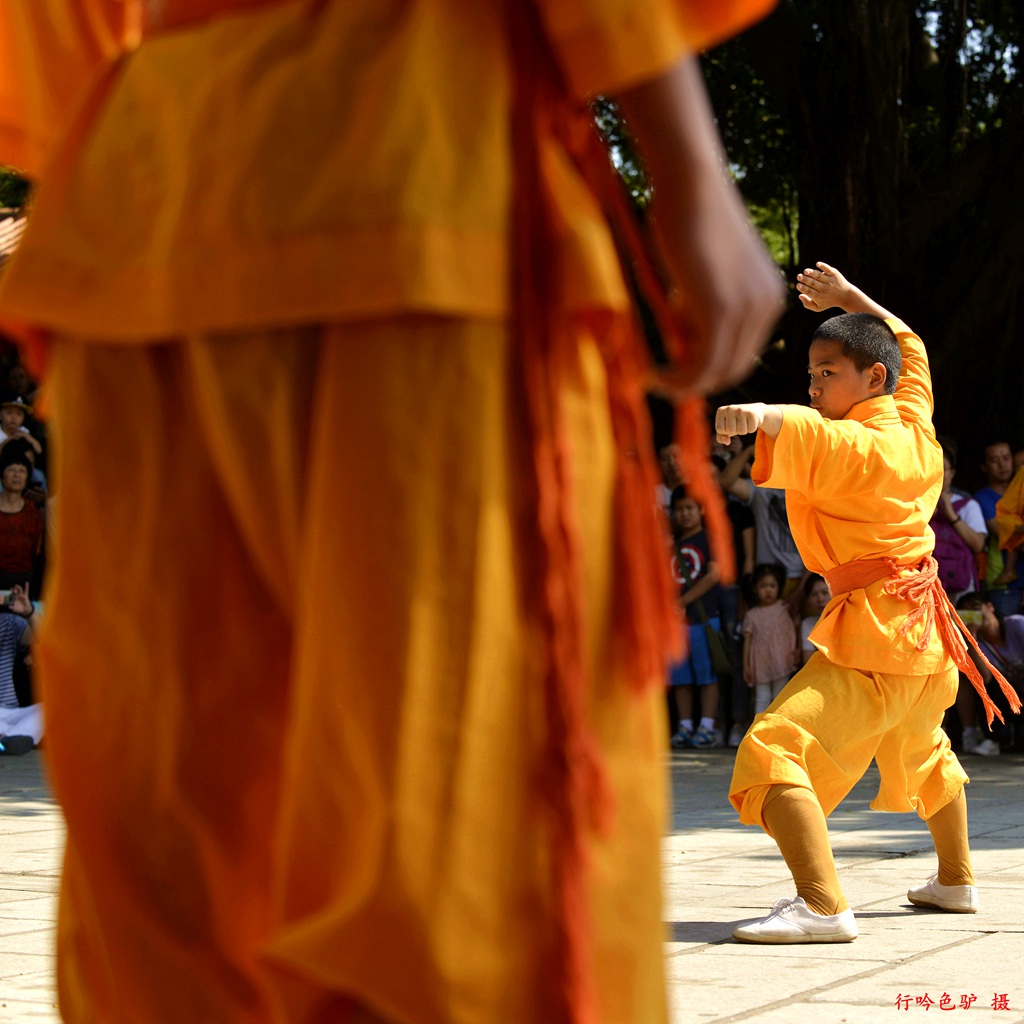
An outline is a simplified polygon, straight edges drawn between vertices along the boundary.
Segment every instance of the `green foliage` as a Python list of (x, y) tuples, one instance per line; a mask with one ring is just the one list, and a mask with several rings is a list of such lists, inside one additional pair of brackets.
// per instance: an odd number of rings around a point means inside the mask
[[(730, 163), (753, 216), (776, 259), (789, 265), (820, 258), (836, 264), (913, 326), (929, 344), (936, 395), (936, 423), (969, 449), (988, 428), (1024, 438), (1024, 406), (1020, 401), (1020, 338), (1024, 333), (1024, 288), (1019, 227), (1024, 218), (1024, 31), (1024, 4), (1013, 0), (781, 0), (775, 12), (753, 29), (702, 57), (705, 75)], [(794, 299), (779, 330), (793, 340), (807, 332), (807, 318)], [(780, 379), (800, 380), (802, 345), (788, 345)], [(789, 400), (803, 400), (798, 388)]]
[(0, 166), (0, 208), (19, 208), (24, 205), (27, 200), (29, 189), (29, 182), (20, 176), (14, 171)]
[(592, 104), (595, 122), (608, 148), (612, 162), (638, 209), (644, 211), (650, 202), (652, 191), (647, 175), (624, 120), (616, 104), (611, 100), (604, 97), (597, 97)]
[[(612, 162), (639, 211), (645, 210), (651, 201), (653, 189), (621, 113), (614, 101), (599, 96), (592, 105), (596, 124), (606, 143)], [(758, 228), (773, 257), (780, 266), (789, 267), (794, 266), (796, 239), (795, 228), (797, 220), (795, 203), (779, 205), (777, 195), (790, 195), (785, 180), (779, 181), (776, 194), (763, 196), (763, 205), (748, 199), (747, 205), (752, 220)], [(745, 173), (743, 169), (734, 166), (733, 173), (740, 175)]]
[(791, 276), (798, 262), (797, 239), (798, 216), (795, 208), (791, 209), (786, 204), (777, 202), (764, 206), (757, 205), (748, 201), (746, 205), (752, 221), (757, 228), (773, 260)]

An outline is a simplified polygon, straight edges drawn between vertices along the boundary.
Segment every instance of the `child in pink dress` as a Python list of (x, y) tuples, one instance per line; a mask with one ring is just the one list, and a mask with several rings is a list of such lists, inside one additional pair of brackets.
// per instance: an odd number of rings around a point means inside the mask
[(755, 714), (763, 713), (789, 680), (798, 665), (797, 631), (787, 607), (780, 597), (785, 580), (784, 571), (780, 565), (762, 564), (755, 567), (753, 578), (753, 587), (757, 604), (748, 610), (743, 620), (743, 661), (745, 682), (755, 690)]

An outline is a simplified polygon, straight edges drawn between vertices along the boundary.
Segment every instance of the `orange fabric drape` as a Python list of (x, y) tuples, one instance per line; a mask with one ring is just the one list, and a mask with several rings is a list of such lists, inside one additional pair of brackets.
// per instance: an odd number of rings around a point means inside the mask
[[(967, 641), (971, 644), (996, 681), (1014, 713), (1019, 713), (1021, 708), (1020, 698), (1004, 677), (987, 659), (970, 631), (964, 626), (938, 578), (937, 562), (929, 556), (916, 566), (901, 566), (891, 558), (857, 560), (842, 564), (823, 573), (832, 598), (864, 587), (886, 578), (885, 592), (912, 603), (912, 607), (896, 634), (903, 636), (921, 619), (924, 623), (924, 630), (916, 646), (919, 651), (927, 650), (931, 638), (933, 626), (937, 627), (944, 646), (959, 670), (967, 676), (981, 698), (990, 727), (994, 716), (1003, 722), (1003, 716), (987, 692), (980, 672), (969, 655)], [(904, 576), (900, 570), (911, 569), (913, 574)]]

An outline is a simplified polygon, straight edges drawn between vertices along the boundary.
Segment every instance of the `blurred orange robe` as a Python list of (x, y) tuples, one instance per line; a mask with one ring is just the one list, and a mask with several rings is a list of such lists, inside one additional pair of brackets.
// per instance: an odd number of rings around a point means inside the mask
[[(628, 300), (603, 215), (555, 138), (537, 139), (555, 245), (559, 308), (574, 342), (551, 370), (550, 403), (569, 500), (557, 512), (581, 555), (561, 576), (539, 563), (534, 520), (553, 500), (530, 476), (521, 358), (510, 324), (510, 202), (521, 160), (509, 141), (515, 61), (499, 4), (415, 0), (388, 6), (343, 2), (11, 0), (0, 7), (0, 156), (39, 180), (28, 230), (0, 290), (0, 315), (51, 331), (55, 451), (61, 519), (41, 657), (52, 781), (69, 823), (59, 930), (59, 1000), (69, 1024), (336, 1022), (358, 1004), (396, 1024), (493, 1024), (532, 1021), (656, 1022), (664, 1019), (658, 857), (663, 811), (661, 691), (635, 686), (639, 668), (622, 657), (616, 495), (639, 440), (616, 432), (608, 402)], [(574, 95), (618, 90), (651, 77), (764, 13), (765, 0), (545, 0), (536, 6)], [(554, 863), (565, 779), (587, 757), (586, 743), (596, 748), (613, 817), (581, 837), (588, 873), (580, 891), (586, 943), (567, 920)], [(585, 727), (552, 770), (552, 712), (543, 690), (553, 639), (537, 607), (578, 590), (585, 681), (580, 712)], [(639, 379), (625, 385), (641, 428)]]

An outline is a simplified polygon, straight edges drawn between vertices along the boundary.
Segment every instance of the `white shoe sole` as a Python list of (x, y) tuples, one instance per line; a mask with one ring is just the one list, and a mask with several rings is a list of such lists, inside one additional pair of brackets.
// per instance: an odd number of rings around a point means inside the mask
[(907, 897), (910, 902), (916, 906), (955, 913), (970, 914), (977, 913), (978, 908), (956, 904), (939, 898), (908, 892)]
[(750, 944), (769, 944), (773, 945), (790, 944), (798, 944), (845, 943), (853, 941), (859, 936), (855, 935), (841, 934), (830, 935), (824, 934), (810, 934), (806, 933), (788, 936), (768, 935), (755, 936), (742, 934), (738, 930), (733, 932), (733, 939), (738, 942)]

